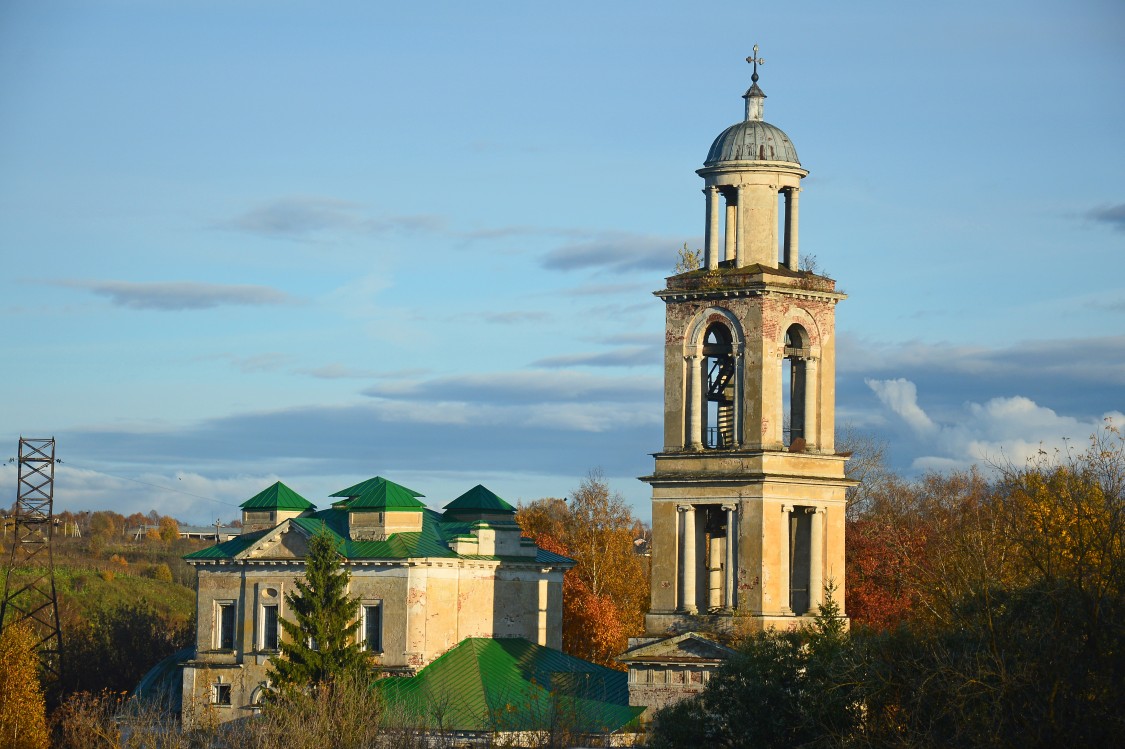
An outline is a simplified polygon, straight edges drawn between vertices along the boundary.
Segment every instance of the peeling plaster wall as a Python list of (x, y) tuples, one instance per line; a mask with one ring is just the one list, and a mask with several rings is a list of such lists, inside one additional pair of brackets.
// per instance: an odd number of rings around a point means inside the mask
[[(382, 602), (383, 651), (379, 656), (380, 666), (418, 669), (468, 637), (522, 637), (539, 643), (543, 627), (547, 646), (561, 648), (562, 571), (545, 571), (536, 564), (514, 565), (493, 561), (438, 560), (352, 564), (349, 593), (364, 603)], [(285, 561), (204, 565), (198, 566), (196, 656), (183, 670), (183, 717), (186, 726), (206, 713), (222, 722), (249, 715), (252, 695), (266, 680), (269, 660), (275, 653), (261, 648), (261, 606), (278, 605), (280, 617), (291, 618), (285, 598), (305, 569), (302, 561)], [(217, 603), (232, 602), (237, 606), (234, 650), (217, 649)], [(212, 687), (219, 677), (231, 687), (231, 707), (211, 705)], [(271, 548), (286, 549), (289, 542), (281, 538)]]

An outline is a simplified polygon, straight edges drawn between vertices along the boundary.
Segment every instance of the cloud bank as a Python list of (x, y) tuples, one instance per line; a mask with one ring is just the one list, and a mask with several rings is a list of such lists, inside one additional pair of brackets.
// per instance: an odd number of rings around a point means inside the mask
[(218, 228), (274, 238), (301, 240), (325, 233), (340, 232), (383, 234), (392, 232), (437, 231), (445, 229), (445, 221), (442, 217), (429, 214), (400, 215), (372, 218), (365, 215), (361, 205), (334, 198), (310, 196), (293, 196), (274, 199), (236, 216), (216, 223)]
[[(618, 232), (605, 232), (589, 240), (567, 244), (549, 251), (543, 258), (541, 264), (545, 269), (567, 271), (587, 269), (602, 269), (617, 273), (658, 270), (672, 274), (677, 258), (676, 250), (684, 244), (685, 239)], [(694, 239), (686, 239), (688, 243), (699, 242)]]
[(1067, 442), (1080, 443), (1098, 430), (1107, 418), (1117, 425), (1125, 425), (1125, 415), (1118, 411), (1109, 411), (1096, 418), (1085, 419), (1062, 415), (1023, 396), (996, 397), (982, 403), (966, 402), (958, 412), (940, 422), (930, 417), (919, 403), (916, 385), (906, 379), (880, 380), (867, 379), (866, 383), (893, 418), (891, 426), (896, 422), (908, 429), (907, 439), (913, 437), (914, 456), (910, 466), (916, 470), (963, 468), (973, 464), (1002, 465), (1008, 462), (1019, 464), (1045, 450), (1065, 449)]
[(260, 306), (296, 304), (297, 299), (282, 291), (271, 287), (255, 285), (234, 285), (192, 282), (140, 282), (68, 280), (59, 282), (58, 285), (85, 289), (99, 296), (108, 297), (112, 305), (133, 309), (168, 311), (207, 309), (222, 306)]
[(1119, 231), (1125, 231), (1125, 203), (1113, 205), (1108, 205), (1099, 207), (1088, 212), (1087, 216), (1094, 221), (1107, 224)]

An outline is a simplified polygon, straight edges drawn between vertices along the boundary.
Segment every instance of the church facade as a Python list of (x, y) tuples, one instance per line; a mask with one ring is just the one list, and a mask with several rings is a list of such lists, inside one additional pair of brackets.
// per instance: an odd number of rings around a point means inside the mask
[(704, 644), (705, 636), (683, 637), (685, 633), (729, 634), (773, 628), (794, 628), (810, 621), (828, 594), (843, 608), (845, 492), (853, 483), (844, 476), (845, 456), (835, 452), (835, 306), (845, 298), (833, 281), (799, 259), (798, 210), (802, 179), (807, 175), (787, 134), (763, 120), (765, 94), (758, 84), (756, 56), (751, 88), (745, 93), (745, 118), (716, 137), (698, 174), (705, 180), (705, 245), (701, 268), (668, 278), (666, 287), (655, 293), (666, 305), (664, 376), (664, 445), (656, 455), (654, 472), (642, 479), (652, 486), (652, 542), (651, 599), (644, 637), (635, 639), (621, 660), (629, 665), (632, 703), (657, 707), (700, 690), (725, 654)]
[(328, 509), (317, 511), (314, 505), (279, 481), (242, 504), (243, 535), (189, 555), (186, 560), (197, 569), (197, 628), (194, 654), (182, 668), (181, 718), (187, 727), (205, 712), (223, 722), (249, 716), (257, 709), (268, 681), (268, 661), (277, 655), (281, 618), (290, 618), (285, 597), (303, 575), (308, 539), (323, 528), (334, 537), (350, 575), (349, 594), (359, 601), (360, 624), (357, 639), (384, 673), (411, 676), (467, 638), (521, 638), (535, 645), (561, 648), (562, 577), (573, 561), (537, 547), (530, 539), (522, 538), (512, 506), (479, 484), (444, 507), (443, 513), (426, 508), (418, 493), (378, 476), (332, 495), (336, 501)]

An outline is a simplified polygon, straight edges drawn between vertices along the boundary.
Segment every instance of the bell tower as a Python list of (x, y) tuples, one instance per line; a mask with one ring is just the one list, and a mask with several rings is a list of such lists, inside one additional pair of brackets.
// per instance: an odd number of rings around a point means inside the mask
[(736, 617), (756, 628), (789, 627), (815, 614), (830, 581), (843, 608), (845, 489), (854, 483), (844, 477), (845, 457), (834, 452), (835, 305), (846, 297), (809, 263), (803, 271), (798, 260), (798, 200), (806, 171), (786, 133), (763, 120), (765, 94), (758, 84), (760, 59), (754, 46), (752, 85), (745, 95), (745, 118), (716, 137), (698, 174), (703, 178), (706, 209), (703, 267), (668, 278), (666, 288), (654, 293), (666, 304), (663, 449), (655, 455), (655, 471), (642, 479), (651, 485), (653, 530), (651, 600), (645, 634), (655, 638), (702, 628), (731, 628)]

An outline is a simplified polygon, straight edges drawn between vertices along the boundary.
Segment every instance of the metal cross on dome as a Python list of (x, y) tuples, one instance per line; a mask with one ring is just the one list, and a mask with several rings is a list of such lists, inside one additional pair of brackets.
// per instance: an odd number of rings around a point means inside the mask
[(756, 43), (753, 47), (753, 52), (752, 56), (746, 58), (747, 63), (753, 64), (752, 82), (756, 83), (759, 79), (757, 69), (758, 65), (764, 65), (765, 61), (764, 58), (758, 57), (759, 46)]

